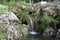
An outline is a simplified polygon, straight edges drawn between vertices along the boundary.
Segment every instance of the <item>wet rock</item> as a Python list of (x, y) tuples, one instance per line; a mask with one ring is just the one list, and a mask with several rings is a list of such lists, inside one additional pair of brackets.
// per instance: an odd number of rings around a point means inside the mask
[(28, 27), (29, 29), (28, 25), (23, 24), (23, 26), (21, 27), (23, 27), (21, 32), (20, 33), (20, 40), (23, 40), (25, 36), (26, 38), (28, 34)]
[(60, 30), (59, 28), (56, 36), (56, 39), (59, 40), (60, 40)]
[(24, 24), (23, 25), (23, 29), (22, 30), (23, 34), (28, 34), (28, 30), (29, 26)]
[(54, 33), (54, 29), (51, 27), (47, 27), (49, 28), (46, 28), (43, 34), (43, 36), (48, 37), (52, 36)]

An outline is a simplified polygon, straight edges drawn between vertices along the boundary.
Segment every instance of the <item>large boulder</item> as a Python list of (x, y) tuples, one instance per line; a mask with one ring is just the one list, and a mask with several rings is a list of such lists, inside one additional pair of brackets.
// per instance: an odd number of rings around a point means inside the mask
[(23, 34), (28, 34), (28, 30), (29, 26), (24, 24), (23, 25), (23, 29), (22, 30)]
[(8, 26), (7, 31), (7, 39), (10, 40), (11, 39), (12, 40), (16, 39), (17, 40), (18, 38), (19, 27), (18, 29), (14, 24), (13, 26), (12, 24)]
[(39, 11), (41, 9), (46, 7), (47, 6), (47, 2), (46, 1), (42, 1), (34, 4), (33, 5), (32, 7), (34, 11)]
[(48, 6), (48, 7), (41, 9), (44, 11), (48, 13), (50, 14), (48, 15), (52, 15), (55, 16), (59, 13), (56, 12), (57, 8), (53, 6)]
[(16, 15), (12, 12), (5, 12), (5, 14), (1, 14), (0, 17), (0, 23), (8, 23), (10, 21), (8, 20), (13, 21), (18, 21), (18, 19)]
[(18, 22), (18, 19), (16, 15), (12, 12), (8, 12), (7, 15), (9, 20), (17, 20)]
[(44, 37), (49, 37), (53, 35), (54, 33), (54, 29), (51, 27), (47, 27), (49, 28), (46, 28), (43, 34)]

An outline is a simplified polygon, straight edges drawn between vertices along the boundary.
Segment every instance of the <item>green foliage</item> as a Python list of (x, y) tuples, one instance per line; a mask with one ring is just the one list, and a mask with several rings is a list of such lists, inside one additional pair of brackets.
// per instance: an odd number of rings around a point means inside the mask
[(60, 22), (60, 17), (59, 15), (57, 18), (54, 19)]
[(20, 2), (21, 5), (26, 5), (24, 6), (28, 5), (25, 1), (21, 2), (23, 1)]
[(33, 0), (35, 3), (40, 1), (38, 0)]
[(0, 28), (7, 29), (8, 25), (6, 24), (1, 24), (0, 22)]
[(48, 13), (44, 13), (44, 14), (41, 20), (44, 22), (47, 20), (52, 21), (54, 20), (53, 16), (49, 16)]
[(21, 1), (29, 2), (29, 0), (23, 0)]
[(18, 11), (17, 14), (16, 14), (19, 19), (21, 23), (25, 21), (28, 23), (28, 11), (24, 10), (20, 10), (22, 11)]
[(0, 31), (0, 40), (6, 40), (6, 33), (1, 33)]
[(5, 14), (8, 10), (8, 6), (4, 6), (4, 8), (0, 8), (0, 14)]
[(22, 24), (18, 24), (16, 25), (19, 29), (18, 36), (19, 38), (22, 31), (23, 27)]
[[(7, 36), (5, 32), (2, 32), (0, 31), (0, 40), (6, 40)], [(8, 26), (7, 24), (1, 24), (0, 22), (0, 30), (5, 30), (4, 29), (6, 30)]]
[(41, 22), (40, 24), (37, 24), (36, 29), (38, 31), (44, 30), (47, 26), (46, 25), (46, 21), (55, 21), (54, 17), (53, 16), (49, 16), (48, 13), (44, 13), (44, 15), (40, 18)]

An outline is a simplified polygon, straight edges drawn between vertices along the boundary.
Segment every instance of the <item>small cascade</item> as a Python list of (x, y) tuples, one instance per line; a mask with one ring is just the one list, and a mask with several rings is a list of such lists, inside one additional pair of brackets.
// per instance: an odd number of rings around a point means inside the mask
[(33, 34), (33, 35), (38, 33), (36, 32), (35, 32), (32, 19), (29, 15), (29, 25), (30, 27), (29, 34)]
[(47, 4), (47, 1), (40, 0), (42, 1), (41, 2), (40, 1), (41, 5)]
[(29, 0), (29, 3), (32, 4), (33, 2), (33, 0)]
[(29, 21), (30, 25), (29, 25), (31, 30), (30, 31), (34, 30), (33, 29), (33, 24), (32, 19), (29, 15)]

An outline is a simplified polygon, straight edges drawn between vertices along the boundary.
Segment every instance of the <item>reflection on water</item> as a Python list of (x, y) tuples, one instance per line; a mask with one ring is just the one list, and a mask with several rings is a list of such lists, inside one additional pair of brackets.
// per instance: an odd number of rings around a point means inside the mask
[(23, 40), (55, 40), (54, 37), (43, 37), (42, 35), (36, 34), (38, 35), (29, 35)]

